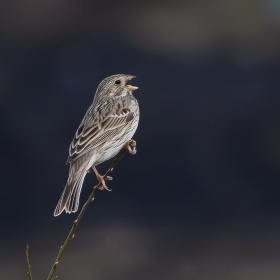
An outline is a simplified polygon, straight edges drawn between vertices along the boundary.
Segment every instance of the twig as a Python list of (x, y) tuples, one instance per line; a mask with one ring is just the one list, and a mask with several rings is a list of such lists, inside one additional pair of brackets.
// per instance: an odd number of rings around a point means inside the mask
[[(87, 201), (83, 206), (81, 211), (77, 218), (74, 222), (69, 234), (63, 245), (60, 248), (58, 255), (52, 268), (47, 279), (48, 280), (53, 280), (57, 278), (52, 276), (54, 275), (54, 274), (61, 260), (61, 259), (70, 243), (73, 239), (75, 236), (75, 232), (79, 224), (90, 204), (90, 203), (94, 201), (96, 193), (101, 185), (101, 183), (100, 183), (94, 187), (92, 192)], [(113, 170), (115, 166), (121, 159), (124, 156), (126, 149), (125, 147), (118, 156), (118, 157), (114, 159), (110, 167), (106, 173), (104, 177), (104, 180), (106, 180), (108, 176)], [(29, 279), (32, 280), (32, 278)]]
[(32, 280), (31, 267), (29, 259), (29, 246), (27, 243), (26, 250), (26, 259), (28, 271), (27, 274), (29, 278), (29, 280)]

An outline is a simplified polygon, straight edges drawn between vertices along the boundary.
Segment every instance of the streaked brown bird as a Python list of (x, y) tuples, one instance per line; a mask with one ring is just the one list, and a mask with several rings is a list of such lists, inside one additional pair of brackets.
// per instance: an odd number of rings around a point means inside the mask
[(69, 149), (69, 156), (66, 164), (70, 163), (69, 176), (63, 192), (54, 212), (54, 216), (58, 216), (65, 210), (66, 213), (76, 212), (79, 205), (80, 194), (84, 179), (89, 169), (92, 168), (95, 173), (97, 178), (101, 185), (101, 190), (109, 190), (103, 178), (98, 172), (96, 168), (97, 165), (115, 156), (125, 145), (131, 154), (135, 154), (136, 150), (136, 142), (131, 139), (137, 128), (139, 120), (139, 107), (136, 99), (131, 93), (138, 88), (127, 84), (127, 82), (136, 76), (121, 74), (117, 74), (106, 78), (99, 84), (92, 104), (88, 109), (83, 119), (76, 132)]

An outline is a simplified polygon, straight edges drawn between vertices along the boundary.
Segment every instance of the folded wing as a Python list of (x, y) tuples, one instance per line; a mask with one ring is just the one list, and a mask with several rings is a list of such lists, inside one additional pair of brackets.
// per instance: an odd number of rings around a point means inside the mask
[(90, 107), (85, 117), (82, 121), (75, 135), (69, 148), (69, 156), (67, 162), (72, 162), (76, 159), (82, 155), (95, 148), (109, 141), (123, 129), (132, 121), (134, 117), (134, 113), (128, 108), (124, 108), (122, 103), (114, 104), (110, 103), (106, 104), (103, 103), (101, 108), (98, 104), (94, 107)]

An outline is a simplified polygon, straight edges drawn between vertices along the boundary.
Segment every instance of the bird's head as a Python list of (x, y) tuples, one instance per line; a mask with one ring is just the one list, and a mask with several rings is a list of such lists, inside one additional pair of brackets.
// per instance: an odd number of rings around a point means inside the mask
[(121, 96), (125, 96), (131, 94), (131, 92), (137, 89), (138, 89), (138, 87), (127, 85), (127, 82), (133, 78), (135, 78), (135, 76), (123, 74), (116, 74), (118, 75), (113, 75), (106, 78), (100, 83), (97, 89), (94, 99), (104, 96), (116, 96), (120, 97)]

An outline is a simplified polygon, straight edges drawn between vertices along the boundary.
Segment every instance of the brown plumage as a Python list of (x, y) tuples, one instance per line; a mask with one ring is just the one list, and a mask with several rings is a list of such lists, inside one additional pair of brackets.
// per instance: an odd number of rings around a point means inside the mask
[(132, 93), (137, 87), (126, 85), (127, 81), (132, 79), (135, 76), (121, 74), (117, 74), (106, 78), (99, 84), (92, 104), (87, 111), (77, 131), (69, 148), (69, 155), (67, 163), (70, 163), (69, 176), (63, 192), (54, 212), (54, 216), (58, 216), (65, 210), (66, 213), (76, 212), (78, 208), (80, 194), (83, 182), (88, 170), (92, 167), (102, 185), (102, 189), (108, 190), (102, 177), (97, 171), (95, 166), (115, 156), (126, 144), (131, 139), (137, 128), (139, 120), (139, 108), (138, 103)]

